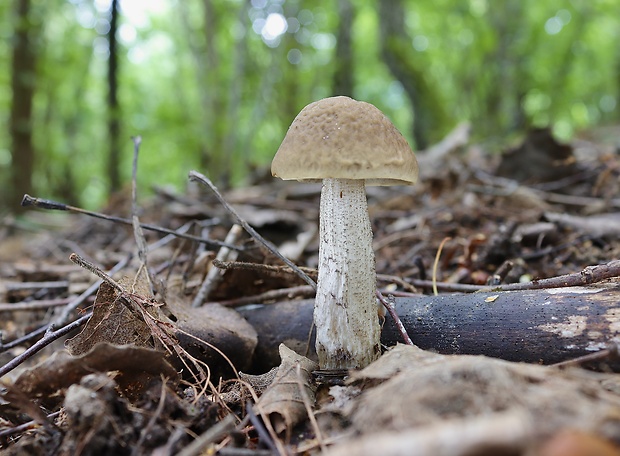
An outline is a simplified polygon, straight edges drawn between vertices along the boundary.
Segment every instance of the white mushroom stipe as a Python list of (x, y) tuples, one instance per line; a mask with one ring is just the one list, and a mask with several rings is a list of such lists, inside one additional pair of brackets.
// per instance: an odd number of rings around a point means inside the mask
[(375, 301), (376, 279), (371, 227), (367, 210), (365, 185), (411, 185), (417, 180), (418, 168), (416, 158), (407, 142), (385, 115), (373, 105), (341, 96), (319, 100), (306, 106), (293, 121), (272, 162), (272, 174), (284, 180), (323, 181), (321, 202), (319, 272), (314, 317), (317, 334), (316, 348), (321, 369), (344, 369), (363, 368), (380, 355), (380, 329)]
[(324, 179), (321, 195), (320, 216), (319, 271), (314, 311), (314, 320), (317, 331), (316, 346), (320, 366), (324, 369), (361, 368), (378, 358), (380, 354), (379, 338), (380, 330), (375, 294), (376, 288), (375, 260), (372, 245), (372, 231), (368, 213), (364, 180), (338, 179)]

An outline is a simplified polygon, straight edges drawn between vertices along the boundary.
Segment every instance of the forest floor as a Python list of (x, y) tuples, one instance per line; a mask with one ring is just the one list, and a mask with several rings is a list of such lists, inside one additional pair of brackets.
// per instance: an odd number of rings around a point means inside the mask
[[(148, 202), (132, 208), (131, 189), (116, 196), (102, 212), (110, 216), (128, 218), (129, 224), (79, 214), (71, 207), (64, 213), (34, 210), (19, 219), (6, 218), (0, 232), (0, 454), (183, 454), (261, 455), (274, 454), (567, 455), (565, 448), (584, 448), (580, 454), (620, 454), (620, 378), (615, 372), (620, 316), (620, 178), (619, 137), (612, 129), (562, 145), (545, 130), (534, 130), (504, 154), (490, 153), (484, 145), (471, 143), (465, 126), (460, 126), (441, 143), (419, 155), (421, 181), (413, 187), (367, 187), (373, 229), (379, 289), (389, 301), (430, 303), (435, 291), (442, 297), (467, 296), (486, 288), (485, 303), (501, 300), (507, 283), (549, 294), (541, 279), (550, 278), (550, 286), (585, 285), (573, 291), (582, 296), (572, 315), (563, 319), (545, 313), (562, 367), (519, 362), (532, 360), (505, 347), (497, 360), (483, 329), (474, 335), (455, 317), (448, 324), (457, 337), (474, 339), (475, 350), (461, 349), (437, 335), (420, 343), (422, 317), (402, 319), (413, 342), (426, 350), (400, 343), (364, 370), (337, 374), (318, 370), (310, 337), (311, 317), (299, 310), (311, 308), (313, 289), (252, 234), (235, 225), (245, 221), (309, 276), (316, 278), (320, 185), (283, 182), (264, 172), (245, 187), (223, 192), (221, 196), (194, 180), (183, 195), (160, 188)], [(588, 290), (605, 291), (604, 324), (595, 325)], [(522, 317), (509, 314), (497, 329), (508, 334)], [(562, 344), (556, 338), (583, 336), (578, 343)], [(598, 358), (597, 370), (583, 368), (592, 355)], [(144, 225), (142, 231), (131, 227), (132, 216)], [(531, 344), (530, 335), (524, 333), (515, 338)], [(513, 295), (515, 309), (520, 295)]]

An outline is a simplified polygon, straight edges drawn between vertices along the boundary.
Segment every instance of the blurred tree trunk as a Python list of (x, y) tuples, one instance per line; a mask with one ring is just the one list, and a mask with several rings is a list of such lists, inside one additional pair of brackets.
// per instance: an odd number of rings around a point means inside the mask
[(33, 19), (30, 0), (16, 0), (15, 25), (13, 38), (11, 80), (12, 98), (9, 125), (11, 144), (11, 170), (10, 185), (1, 204), (16, 212), (20, 211), (20, 201), (23, 194), (33, 192), (33, 173), (35, 154), (32, 132), (32, 114), (36, 77), (36, 65), (35, 36), (41, 23)]
[(447, 116), (444, 107), (436, 90), (429, 81), (425, 65), (421, 62), (420, 55), (416, 54), (411, 44), (411, 40), (405, 28), (405, 11), (401, 0), (383, 0), (379, 2), (380, 33), (382, 58), (396, 80), (400, 82), (411, 103), (413, 114), (412, 136), (418, 149), (425, 149), (431, 140), (437, 140), (447, 128), (446, 121)]
[(496, 45), (494, 51), (485, 57), (485, 66), (488, 78), (486, 82), (479, 85), (484, 89), (489, 90), (484, 108), (480, 110), (481, 117), (476, 122), (487, 135), (496, 135), (525, 128), (526, 118), (522, 102), (525, 96), (526, 90), (523, 86), (530, 79), (524, 73), (524, 60), (528, 56), (518, 49), (521, 39), (520, 35), (526, 30), (527, 20), (524, 15), (526, 10), (521, 0), (510, 0), (500, 4), (491, 2), (488, 14), (496, 35)]
[[(222, 146), (221, 155), (223, 156), (222, 165), (225, 169), (223, 184), (228, 187), (234, 178), (233, 171), (236, 167), (236, 158), (238, 158), (239, 140), (240, 109), (242, 100), (242, 95), (244, 87), (242, 82), (246, 80), (246, 67), (248, 51), (248, 42), (245, 36), (236, 38), (236, 42), (234, 46), (233, 65), (229, 86), (228, 104), (226, 112), (226, 116), (224, 124), (225, 130)], [(239, 7), (237, 18), (238, 23), (243, 24), (251, 4), (250, 0), (244, 0)]]
[[(209, 136), (207, 140), (207, 149), (203, 164), (209, 176), (221, 187), (227, 187), (230, 179), (229, 170), (225, 169), (225, 156), (227, 152), (222, 150), (224, 138), (223, 127), (226, 122), (225, 116), (221, 114), (226, 112), (225, 90), (221, 89), (232, 82), (227, 76), (217, 48), (217, 38), (221, 32), (221, 26), (222, 18), (216, 10), (216, 6), (214, 0), (203, 0), (206, 48), (206, 65), (202, 91), (206, 92), (206, 131)], [(231, 83), (238, 83), (236, 80)]]
[(118, 92), (118, 61), (117, 40), (116, 36), (118, 28), (119, 10), (118, 0), (112, 0), (110, 8), (110, 28), (108, 34), (108, 47), (109, 51), (108, 66), (108, 138), (109, 144), (108, 167), (109, 193), (111, 194), (120, 189), (121, 182), (120, 175), (120, 130)]
[(335, 69), (333, 87), (333, 95), (342, 95), (352, 97), (354, 83), (353, 78), (354, 64), (352, 50), (352, 27), (354, 16), (354, 9), (350, 0), (338, 0), (338, 11), (339, 23), (335, 56)]

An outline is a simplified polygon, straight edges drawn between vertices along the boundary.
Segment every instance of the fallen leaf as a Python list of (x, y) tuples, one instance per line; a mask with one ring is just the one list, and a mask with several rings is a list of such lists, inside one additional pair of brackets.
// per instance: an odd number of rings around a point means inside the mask
[[(302, 394), (306, 394), (311, 403), (315, 403), (315, 392), (311, 377), (311, 371), (318, 369), (318, 364), (298, 354), (281, 344), (279, 350), (282, 361), (272, 384), (261, 397), (256, 406), (257, 411), (270, 419), (277, 433), (281, 433), (292, 428), (307, 417)], [(298, 364), (300, 368), (300, 373), (296, 372)], [(300, 388), (300, 382), (304, 389), (304, 393)]]
[(179, 379), (176, 370), (166, 361), (164, 353), (144, 347), (126, 346), (117, 346), (107, 343), (99, 343), (90, 351), (80, 356), (72, 356), (64, 351), (57, 352), (39, 364), (22, 372), (12, 385), (8, 385), (7, 389), (16, 389), (31, 398), (38, 398), (51, 409), (60, 400), (56, 394), (72, 385), (80, 382), (81, 378), (94, 372), (115, 372), (115, 380), (123, 394), (128, 397), (136, 397), (148, 384), (150, 379), (158, 378), (162, 375), (175, 382)]

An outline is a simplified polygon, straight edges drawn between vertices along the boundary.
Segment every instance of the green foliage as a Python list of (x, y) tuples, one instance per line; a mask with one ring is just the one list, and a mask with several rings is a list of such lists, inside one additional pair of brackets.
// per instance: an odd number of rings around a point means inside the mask
[[(131, 172), (132, 134), (143, 138), (138, 177), (142, 193), (152, 185), (185, 185), (187, 171), (196, 168), (223, 184), (241, 184), (250, 170), (268, 165), (294, 116), (305, 104), (332, 93), (338, 0), (218, 0), (150, 1), (124, 0), (121, 14), (119, 83), (123, 145), (121, 172), (127, 182)], [(478, 137), (503, 137), (531, 125), (552, 125), (560, 136), (568, 139), (575, 131), (603, 122), (617, 121), (620, 9), (614, 0), (543, 2), (532, 0), (447, 0), (421, 1), (405, 0), (407, 30), (394, 47), (404, 64), (424, 82), (425, 111), (415, 114), (433, 119), (429, 134), (434, 142), (460, 120), (470, 120)], [(88, 207), (100, 206), (106, 198), (106, 46), (107, 14), (105, 2), (80, 0), (33, 1), (34, 12), (45, 17), (43, 37), (40, 43), (34, 118), (37, 159), (34, 191), (42, 196), (71, 198)], [(411, 141), (412, 105), (399, 81), (390, 73), (381, 56), (379, 17), (375, 0), (354, 1), (353, 40), (355, 97), (374, 103), (392, 119)], [(0, 118), (6, 126), (10, 95), (10, 2), (0, 2), (0, 86)], [(275, 21), (288, 18), (288, 31), (273, 38), (260, 33), (271, 12)], [(0, 132), (0, 179), (6, 181), (10, 145), (6, 130)]]

